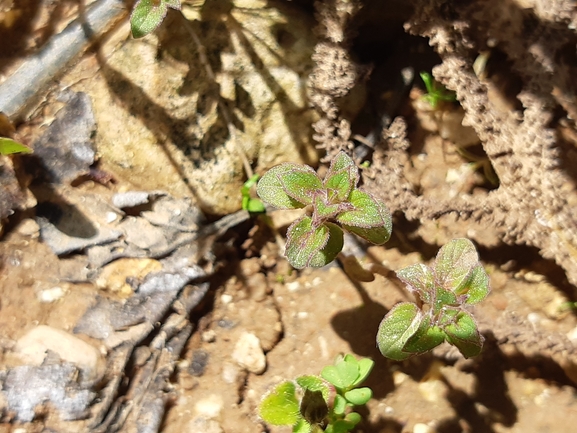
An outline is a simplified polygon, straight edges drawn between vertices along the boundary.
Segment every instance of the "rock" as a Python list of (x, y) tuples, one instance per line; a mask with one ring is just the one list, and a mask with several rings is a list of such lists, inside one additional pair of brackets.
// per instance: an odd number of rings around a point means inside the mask
[[(137, 188), (147, 190), (165, 184), (169, 193), (178, 196), (194, 196), (203, 210), (213, 214), (227, 214), (239, 209), (241, 204), (240, 189), (246, 177), (239, 153), (240, 148), (259, 173), (281, 162), (290, 161), (314, 164), (319, 160), (314, 146), (312, 124), (317, 116), (306, 97), (307, 78), (313, 66), (311, 57), (316, 40), (312, 31), (314, 23), (309, 14), (284, 2), (276, 2), (275, 7), (255, 7), (258, 19), (251, 13), (244, 13), (247, 1), (237, 8), (231, 0), (235, 24), (232, 28), (225, 24), (199, 28), (198, 35), (208, 53), (214, 53), (215, 80), (208, 78), (198, 57), (198, 49), (183, 26), (168, 23), (144, 40), (129, 40), (108, 59), (107, 66), (82, 88), (92, 96), (98, 127), (96, 141), (103, 159), (109, 161), (118, 177), (128, 179)], [(211, 6), (209, 1), (206, 7), (183, 9), (188, 19), (203, 21)], [(235, 127), (236, 140), (230, 136), (218, 98), (224, 103)], [(72, 71), (63, 81), (77, 83), (80, 71)]]
[(210, 419), (218, 417), (223, 408), (224, 402), (222, 396), (216, 394), (212, 394), (198, 401), (197, 401), (194, 407), (195, 412), (201, 417), (206, 419)]
[(237, 341), (235, 348), (232, 354), (232, 358), (241, 366), (251, 372), (257, 374), (262, 374), (266, 368), (266, 358), (261, 346), (259, 338), (252, 333), (244, 332)]
[(40, 325), (29, 331), (19, 339), (13, 349), (13, 353), (25, 364), (39, 366), (44, 362), (50, 351), (58, 355), (61, 360), (69, 362), (77, 366), (81, 372), (80, 382), (85, 383), (94, 383), (101, 379), (104, 372), (105, 362), (99, 350), (77, 337), (65, 331), (57, 329), (44, 325)]
[(44, 174), (49, 181), (56, 183), (72, 182), (80, 176), (88, 174), (91, 166), (94, 162), (96, 153), (93, 141), (94, 133), (96, 126), (90, 97), (82, 92), (66, 94), (67, 104), (57, 115), (55, 120), (46, 131), (33, 145), (35, 157), (39, 159), (45, 171)]
[(420, 423), (418, 423), (414, 425), (413, 429), (413, 433), (435, 433), (435, 430), (431, 427), (426, 424)]

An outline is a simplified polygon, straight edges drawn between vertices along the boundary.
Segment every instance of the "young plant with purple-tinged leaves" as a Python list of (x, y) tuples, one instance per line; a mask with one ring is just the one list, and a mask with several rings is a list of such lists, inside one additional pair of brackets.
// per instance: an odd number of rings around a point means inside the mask
[(264, 397), (259, 407), (259, 414), (264, 421), (272, 425), (293, 425), (293, 433), (346, 433), (353, 429), (361, 420), (361, 415), (353, 411), (353, 407), (365, 405), (373, 395), (371, 389), (366, 387), (357, 387), (369, 376), (375, 362), (366, 358), (358, 360), (352, 355), (348, 354), (343, 357), (338, 357), (334, 365), (326, 366), (322, 371), (320, 376), (300, 376), (294, 381), (286, 381), (279, 384)]
[(406, 302), (397, 305), (389, 311), (379, 326), (377, 341), (381, 353), (386, 357), (396, 360), (403, 360), (415, 355), (424, 353), (439, 345), (445, 340), (456, 347), (467, 358), (475, 356), (481, 352), (484, 339), (478, 330), (475, 320), (465, 307), (482, 301), (490, 292), (489, 277), (480, 263), (477, 252), (472, 242), (467, 239), (456, 239), (443, 246), (438, 253), (433, 268), (420, 264), (412, 265), (397, 272), (398, 278), (406, 284), (408, 289), (418, 297), (422, 306)]
[(141, 38), (147, 35), (157, 29), (164, 19), (169, 8), (180, 10), (181, 6), (180, 0), (138, 0), (133, 9), (130, 19), (132, 33), (134, 38)]
[(281, 209), (292, 209), (307, 208), (308, 212), (289, 227), (287, 234), (287, 244), (285, 253), (292, 266), (299, 269), (309, 266), (314, 267), (324, 266), (334, 260), (343, 247), (343, 228), (374, 244), (383, 244), (390, 238), (392, 227), (391, 214), (383, 203), (371, 195), (358, 189), (359, 172), (352, 159), (345, 152), (340, 152), (333, 160), (324, 179), (320, 178), (316, 172), (309, 166), (292, 163), (283, 163), (272, 168), (262, 176), (257, 185), (257, 193), (264, 202)]

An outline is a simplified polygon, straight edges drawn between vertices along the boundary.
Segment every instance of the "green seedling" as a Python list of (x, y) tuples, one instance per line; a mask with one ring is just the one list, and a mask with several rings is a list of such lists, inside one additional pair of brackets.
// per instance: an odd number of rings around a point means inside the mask
[(448, 91), (445, 87), (436, 81), (432, 76), (432, 75), (426, 72), (421, 72), (420, 76), (424, 83), (426, 88), (427, 92), (422, 98), (427, 101), (434, 110), (438, 107), (440, 101), (452, 102), (456, 101), (456, 95), (453, 91)]
[(340, 152), (333, 160), (324, 179), (320, 178), (316, 172), (309, 166), (292, 163), (284, 163), (271, 168), (257, 183), (257, 193), (264, 202), (281, 209), (290, 209), (307, 208), (307, 213), (292, 224), (287, 233), (286, 257), (292, 266), (298, 269), (323, 266), (334, 260), (343, 247), (343, 228), (374, 244), (383, 244), (390, 238), (392, 227), (391, 214), (384, 204), (369, 194), (358, 189), (359, 173), (352, 159), (345, 152)]
[(404, 302), (397, 305), (385, 316), (379, 327), (377, 338), (378, 347), (383, 355), (394, 360), (403, 360), (415, 355), (424, 353), (446, 341), (454, 346), (467, 358), (478, 355), (481, 351), (484, 339), (478, 330), (475, 320), (465, 307), (479, 302), (485, 298), (490, 291), (488, 275), (479, 262), (477, 251), (469, 239), (456, 239), (443, 246), (438, 253), (433, 268), (420, 264), (412, 265), (397, 272), (398, 278), (406, 284), (409, 291), (415, 294), (420, 302), (419, 306), (413, 303)]
[(4, 137), (0, 137), (0, 155), (5, 155), (21, 153), (32, 153), (32, 149), (20, 143), (9, 138)]
[(256, 184), (259, 178), (259, 174), (254, 174), (244, 183), (241, 189), (242, 201), (242, 209), (252, 213), (264, 213), (266, 210), (263, 202), (259, 199), (251, 197), (250, 192), (251, 188)]
[(132, 33), (134, 38), (140, 38), (145, 36), (157, 29), (164, 19), (167, 13), (169, 7), (179, 11), (181, 7), (180, 0), (138, 0), (133, 9), (130, 19)]
[(286, 381), (279, 384), (269, 393), (264, 397), (259, 408), (260, 417), (266, 422), (272, 425), (288, 425), (293, 426), (292, 433), (316, 433), (320, 432), (337, 433), (346, 433), (353, 429), (361, 419), (361, 415), (353, 411), (353, 407), (365, 405), (373, 395), (371, 389), (366, 387), (357, 387), (369, 376), (375, 362), (366, 358), (358, 360), (353, 356), (349, 354), (337, 359), (334, 365), (326, 366), (322, 371), (320, 376), (300, 376), (294, 381)]

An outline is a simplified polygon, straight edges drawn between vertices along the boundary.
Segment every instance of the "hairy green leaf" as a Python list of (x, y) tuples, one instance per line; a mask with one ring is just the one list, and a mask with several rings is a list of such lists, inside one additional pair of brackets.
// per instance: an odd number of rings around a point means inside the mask
[(340, 208), (339, 204), (331, 204), (327, 205), (325, 202), (325, 198), (324, 194), (318, 194), (313, 201), (314, 207), (313, 220), (327, 219), (334, 217), (338, 213)]
[(346, 400), (352, 404), (357, 406), (366, 404), (372, 397), (372, 390), (366, 386), (362, 388), (358, 388), (345, 392), (344, 396), (345, 396)]
[(427, 266), (423, 264), (415, 264), (402, 269), (396, 272), (397, 277), (406, 284), (411, 292), (417, 292), (421, 300), (426, 303), (432, 303), (432, 296), (435, 291), (435, 277), (432, 270)]
[(434, 314), (438, 314), (445, 306), (458, 306), (457, 296), (450, 290), (446, 290), (442, 287), (438, 286), (436, 288), (435, 296), (432, 307), (433, 307)]
[(411, 356), (411, 354), (403, 351), (403, 348), (409, 339), (418, 329), (423, 316), (422, 313), (415, 304), (409, 303), (400, 303), (390, 310), (384, 318), (379, 326), (377, 337), (377, 342), (380, 352), (386, 357), (395, 360), (404, 360)]
[(475, 321), (471, 315), (465, 311), (460, 311), (452, 321), (444, 327), (447, 341), (454, 346), (467, 358), (479, 355), (482, 349), (484, 338), (478, 331)]
[(411, 336), (403, 348), (404, 351), (414, 354), (421, 354), (426, 352), (441, 344), (445, 339), (445, 335), (442, 329), (431, 324), (430, 316), (425, 316), (420, 324), (419, 328), (413, 336)]
[(459, 290), (458, 295), (465, 294), (467, 295), (465, 303), (470, 304), (475, 304), (481, 301), (489, 294), (490, 290), (489, 277), (482, 265), (477, 265), (472, 271), (467, 281), (463, 284)]
[(298, 420), (298, 421), (293, 427), (292, 433), (315, 433), (317, 432), (312, 428), (314, 427), (309, 423), (304, 419), (302, 418)]
[(0, 155), (6, 155), (20, 153), (32, 153), (32, 149), (16, 141), (9, 138), (0, 137)]
[(358, 170), (353, 161), (347, 154), (341, 151), (331, 162), (330, 168), (325, 177), (324, 186), (327, 190), (328, 194), (328, 199), (330, 203), (336, 203), (348, 200), (350, 193), (356, 185), (359, 179)]
[(276, 386), (270, 393), (265, 396), (260, 405), (259, 409), (259, 413), (262, 419), (268, 423), (274, 425), (294, 425), (301, 417), (299, 409), (299, 405), (295, 393), (296, 391), (294, 382), (286, 381)]
[(355, 234), (372, 243), (379, 245), (388, 241), (390, 237), (392, 229), (392, 219), (390, 213), (383, 203), (375, 199), (370, 195), (361, 191), (353, 190), (350, 195), (350, 203), (354, 206), (354, 210), (342, 212), (335, 219), (348, 231)]
[(313, 203), (313, 199), (322, 189), (322, 182), (316, 173), (311, 167), (292, 163), (284, 163), (274, 167), (269, 170), (262, 176), (257, 185), (257, 193), (263, 201), (275, 207), (282, 209), (292, 209), (301, 208)]
[(470, 276), (472, 271), (479, 263), (478, 254), (472, 242), (467, 239), (463, 238), (452, 240), (441, 248), (438, 253), (435, 262), (435, 274), (438, 282), (442, 287), (455, 293), (459, 293), (462, 286), (466, 283)]
[(165, 17), (169, 7), (180, 11), (180, 0), (139, 0), (134, 7), (130, 20), (131, 24), (131, 30), (134, 38), (140, 38), (146, 36), (157, 28), (161, 23)]
[(285, 254), (290, 264), (297, 269), (301, 269), (305, 267), (320, 267), (326, 265), (336, 258), (337, 254), (342, 250), (344, 242), (343, 233), (339, 227), (331, 223), (325, 223), (316, 228), (313, 226), (311, 217), (305, 216), (294, 222), (289, 228), (287, 232), (287, 241)]
[(328, 400), (330, 391), (329, 386), (321, 377), (312, 375), (304, 375), (306, 376), (301, 376), (296, 379), (296, 383), (303, 389), (308, 389), (314, 391), (321, 391), (325, 400)]

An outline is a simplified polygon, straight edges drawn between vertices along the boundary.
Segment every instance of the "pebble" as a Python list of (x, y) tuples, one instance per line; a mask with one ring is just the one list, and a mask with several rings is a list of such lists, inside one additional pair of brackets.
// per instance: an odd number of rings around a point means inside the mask
[(211, 330), (204, 331), (201, 336), (202, 341), (210, 343), (216, 341), (216, 333), (214, 330), (210, 329)]
[(431, 427), (426, 424), (420, 423), (418, 423), (414, 425), (413, 429), (413, 433), (435, 433), (435, 430)]
[(45, 303), (51, 303), (60, 299), (67, 293), (62, 287), (57, 286), (49, 289), (42, 290), (38, 292), (37, 297), (40, 302)]
[(212, 394), (196, 402), (194, 409), (197, 414), (202, 417), (209, 419), (218, 417), (223, 408), (224, 403), (222, 396), (216, 394)]
[(13, 352), (24, 364), (40, 366), (43, 363), (47, 355), (48, 350), (54, 352), (59, 356), (61, 360), (75, 364), (81, 370), (81, 381), (86, 384), (97, 382), (102, 377), (105, 367), (105, 362), (99, 350), (77, 337), (63, 330), (44, 325), (39, 325), (29, 331), (18, 340), (13, 348)]
[(255, 335), (245, 331), (238, 340), (231, 357), (242, 367), (255, 374), (262, 374), (266, 368), (266, 357), (261, 347), (259, 338)]

